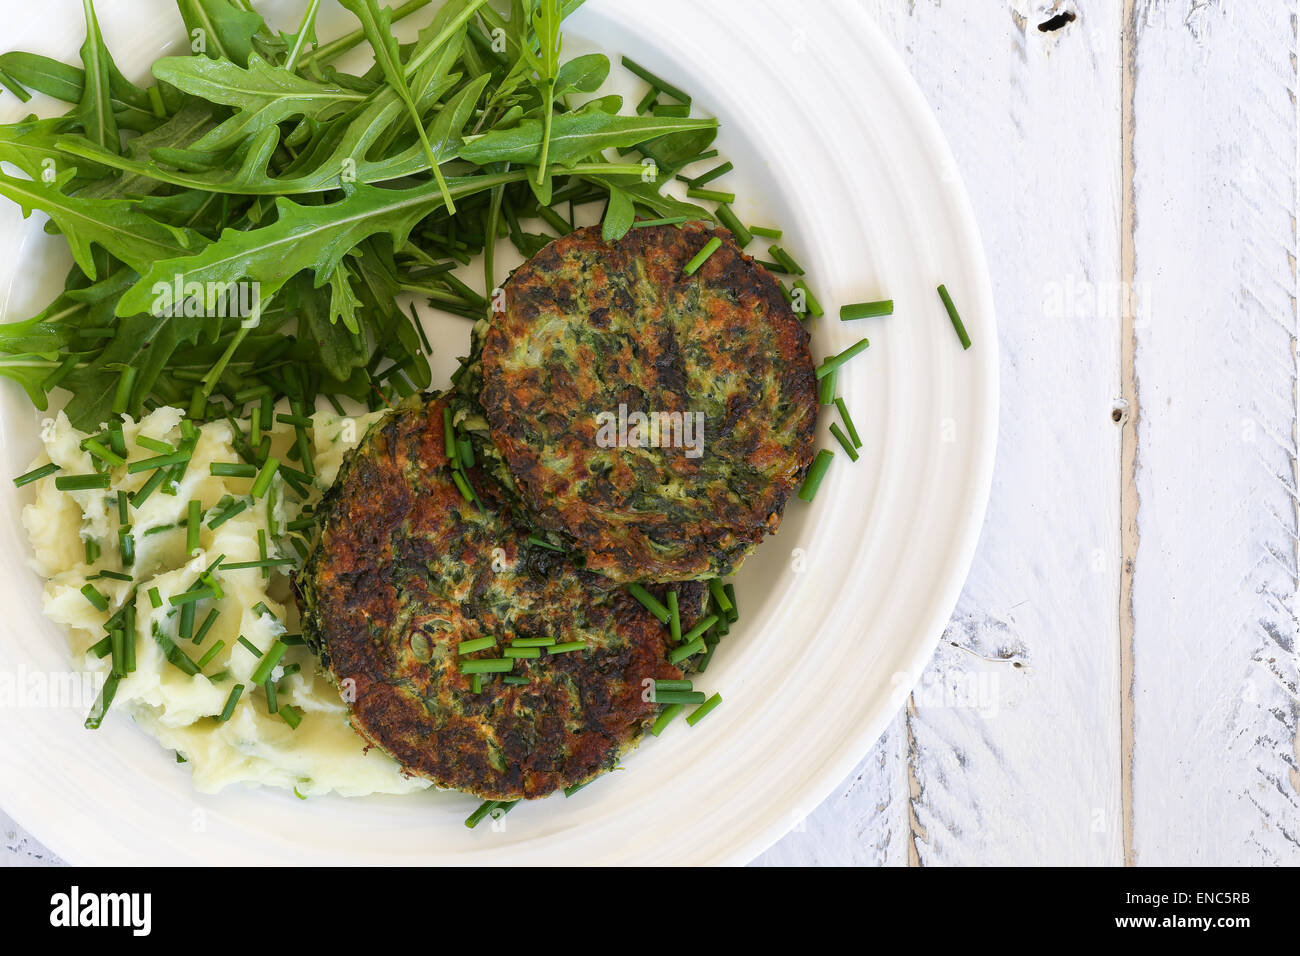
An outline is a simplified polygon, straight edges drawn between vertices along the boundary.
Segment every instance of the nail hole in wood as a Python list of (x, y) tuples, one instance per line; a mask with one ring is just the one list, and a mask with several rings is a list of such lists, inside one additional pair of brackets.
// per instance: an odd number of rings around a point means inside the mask
[(1044, 33), (1054, 32), (1061, 29), (1076, 20), (1077, 16), (1074, 12), (1068, 11), (1063, 11), (1038, 24), (1037, 30)]

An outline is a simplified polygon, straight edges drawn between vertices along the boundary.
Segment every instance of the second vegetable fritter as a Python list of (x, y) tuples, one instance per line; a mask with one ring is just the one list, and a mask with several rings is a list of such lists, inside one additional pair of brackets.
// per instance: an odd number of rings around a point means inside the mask
[[(582, 228), (554, 242), (517, 270), (505, 287), (504, 310), (493, 314), (482, 345), (480, 403), (494, 443), (529, 520), (584, 555), (588, 567), (618, 582), (700, 579), (732, 573), (766, 533), (776, 532), (786, 502), (811, 462), (817, 402), (809, 339), (771, 274), (739, 250), (727, 231), (689, 222), (684, 225), (634, 228), (614, 244), (602, 241), (599, 227)], [(693, 275), (684, 275), (684, 266), (715, 235), (723, 242)]]

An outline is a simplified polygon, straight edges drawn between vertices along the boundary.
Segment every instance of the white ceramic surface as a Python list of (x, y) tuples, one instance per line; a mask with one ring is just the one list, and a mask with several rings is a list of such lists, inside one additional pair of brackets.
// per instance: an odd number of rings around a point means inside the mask
[[(459, 795), (299, 801), (290, 794), (253, 790), (197, 795), (171, 756), (119, 715), (95, 734), (83, 730), (80, 710), (0, 708), (0, 804), (60, 856), (80, 863), (737, 863), (751, 858), (814, 808), (876, 739), (930, 656), (966, 575), (987, 500), (996, 434), (997, 346), (991, 296), (979, 238), (955, 165), (930, 112), (897, 58), (861, 10), (830, 0), (808, 3), (591, 0), (569, 23), (570, 53), (591, 47), (629, 55), (695, 93), (697, 107), (721, 118), (719, 149), (736, 164), (741, 219), (784, 226), (784, 244), (804, 263), (828, 315), (813, 322), (815, 354), (828, 356), (867, 334), (874, 344), (839, 376), (865, 445), (858, 464), (839, 454), (813, 506), (792, 502), (780, 534), (765, 544), (736, 579), (743, 617), (718, 651), (703, 687), (722, 691), (725, 704), (695, 729), (680, 722), (628, 758), (625, 768), (574, 796), (518, 806), (498, 829), (461, 826), (473, 800)], [(19, 514), (25, 496), (9, 491), (0, 510), (0, 586), (7, 617), (0, 629), (0, 671), (55, 672), (68, 667), (61, 633), (43, 619)], [(64, 270), (59, 243), (6, 207), (0, 210), (0, 308), (6, 321), (27, 316), (53, 294)], [(127, 75), (138, 76), (182, 35), (173, 5), (165, 0), (102, 0), (97, 4), (107, 40)], [(80, 4), (60, 0), (36, 11), (7, 13), (4, 45), (74, 59), (81, 41)], [(0, 389), (0, 466), (16, 475), (34, 454), (39, 418), (16, 387)], [(466, 324), (431, 317), (441, 372), (465, 348)], [(893, 318), (839, 323), (839, 303), (885, 297), (897, 300)], [(975, 346), (963, 354), (934, 291), (942, 280), (958, 302)], [(291, 19), (267, 5), (273, 24), (287, 28)]]

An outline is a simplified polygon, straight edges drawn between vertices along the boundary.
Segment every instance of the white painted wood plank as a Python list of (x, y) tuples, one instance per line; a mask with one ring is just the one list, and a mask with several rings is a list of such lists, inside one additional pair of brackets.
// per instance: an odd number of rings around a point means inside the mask
[(1300, 803), (1297, 799), (1296, 522), (1296, 4), (1287, 2), (1237, 3), (1139, 0), (1135, 92), (1136, 284), (1150, 303), (1149, 321), (1138, 321), (1135, 358), (1141, 414), (1138, 424), (1138, 543), (1134, 576), (1135, 737), (1133, 785), (1136, 860), (1140, 864), (1295, 864), (1300, 861)]
[[(940, 652), (927, 670), (906, 716), (906, 780), (911, 782), (915, 857), (922, 864), (1029, 863), (1118, 863), (1121, 859), (1118, 624), (1119, 428), (1110, 418), (1118, 387), (1120, 27), (1118, 3), (1079, 3), (1077, 21), (1052, 35), (1035, 29), (1047, 16), (1043, 4), (868, 0), (868, 8), (896, 43), (940, 119), (974, 203), (990, 261), (1004, 351), (1001, 437), (992, 499), (976, 564)], [(795, 833), (776, 852), (789, 853), (788, 842), (821, 838)]]

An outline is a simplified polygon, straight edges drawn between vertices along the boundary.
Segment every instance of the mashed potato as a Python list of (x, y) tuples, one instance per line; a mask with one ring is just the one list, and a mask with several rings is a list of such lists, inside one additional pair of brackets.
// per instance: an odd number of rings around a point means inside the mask
[[(265, 533), (269, 558), (298, 558), (286, 526), (334, 479), (346, 450), (355, 446), (377, 415), (346, 418), (318, 412), (314, 420), (316, 483), (307, 502), (298, 502), (278, 474), (265, 498), (251, 499), (252, 479), (211, 476), (212, 462), (240, 462), (228, 422), (202, 425), (193, 456), (180, 483), (161, 487), (130, 513), (136, 559), (124, 569), (118, 542), (118, 492), (136, 492), (152, 475), (113, 468), (113, 488), (101, 491), (58, 491), (52, 477), (39, 481), (35, 501), (24, 509), (23, 520), (33, 546), (32, 566), (45, 578), (44, 613), (68, 629), (73, 662), (91, 671), (108, 672), (111, 660), (89, 652), (105, 635), (104, 623), (135, 593), (136, 670), (120, 681), (108, 719), (125, 714), (188, 762), (196, 789), (210, 793), (235, 783), (295, 788), (300, 795), (402, 793), (425, 789), (427, 782), (404, 776), (396, 762), (364, 742), (350, 726), (345, 704), (306, 646), (292, 644), (272, 674), (279, 706), (290, 705), (303, 718), (295, 730), (280, 713), (272, 714), (263, 688), (249, 683), (260, 659), (240, 638), (266, 652), (280, 634), (297, 630), (297, 613), (288, 586), (288, 568), (218, 570), (216, 577), (224, 596), (197, 602), (195, 632), (214, 607), (220, 614), (198, 645), (178, 635), (180, 612), (166, 599), (196, 586), (200, 575), (221, 555), (225, 564), (260, 560), (259, 531)], [(91, 456), (80, 447), (85, 437), (61, 413), (43, 429), (46, 454), (66, 474), (87, 474), (93, 471)], [(157, 455), (136, 443), (140, 434), (176, 446), (181, 442), (181, 410), (164, 407), (122, 427), (130, 461)], [(221, 641), (221, 650), (193, 677), (169, 661), (157, 635), (171, 640), (196, 663)], [(198, 550), (186, 555), (186, 514), (189, 501), (198, 500), (204, 509)], [(103, 569), (132, 574), (131, 582), (99, 577), (90, 581), (109, 601), (107, 611), (98, 611), (80, 589)], [(227, 494), (249, 506), (213, 530), (208, 523)], [(271, 432), (274, 455), (284, 462), (294, 432), (279, 425)], [(219, 720), (233, 687), (246, 685), (228, 720)], [(88, 565), (86, 540), (95, 540), (101, 554)], [(154, 587), (162, 601), (157, 608), (149, 596)]]

